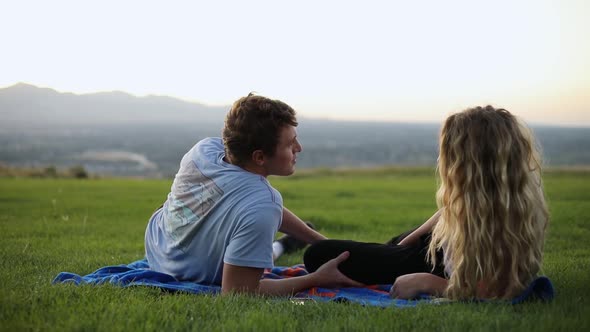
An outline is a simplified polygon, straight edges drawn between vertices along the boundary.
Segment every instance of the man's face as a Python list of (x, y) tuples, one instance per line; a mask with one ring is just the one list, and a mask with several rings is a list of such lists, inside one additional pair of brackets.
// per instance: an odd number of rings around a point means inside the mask
[(296, 128), (292, 126), (288, 125), (280, 129), (278, 144), (276, 148), (274, 156), (265, 158), (265, 163), (264, 163), (267, 175), (272, 175), (287, 176), (293, 174), (295, 170), (296, 158), (296, 154), (302, 151), (302, 147), (297, 138)]

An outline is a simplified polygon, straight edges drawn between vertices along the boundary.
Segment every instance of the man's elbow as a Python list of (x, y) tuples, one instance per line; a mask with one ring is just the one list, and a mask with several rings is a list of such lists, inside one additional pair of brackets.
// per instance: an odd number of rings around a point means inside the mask
[(228, 286), (222, 285), (221, 290), (221, 295), (225, 296), (228, 295), (260, 295), (261, 293), (261, 287), (260, 283), (255, 284), (257, 285), (242, 285)]

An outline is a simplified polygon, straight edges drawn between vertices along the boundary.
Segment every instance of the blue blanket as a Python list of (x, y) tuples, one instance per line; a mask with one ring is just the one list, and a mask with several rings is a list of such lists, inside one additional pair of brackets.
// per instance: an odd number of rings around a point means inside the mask
[[(148, 262), (144, 259), (127, 265), (109, 266), (101, 268), (94, 272), (85, 276), (64, 272), (57, 275), (52, 283), (95, 284), (109, 283), (125, 287), (130, 286), (150, 286), (169, 291), (180, 291), (197, 294), (207, 293), (215, 294), (220, 292), (220, 286), (203, 285), (185, 281), (179, 281), (170, 275), (149, 270)], [(297, 304), (307, 300), (322, 301), (352, 302), (366, 305), (384, 307), (392, 306), (401, 307), (413, 307), (420, 303), (440, 304), (448, 302), (443, 299), (439, 299), (424, 295), (418, 299), (410, 300), (393, 299), (389, 297), (389, 289), (392, 285), (374, 285), (361, 288), (346, 288), (330, 289), (315, 287), (297, 294), (290, 299)], [(521, 295), (509, 302), (515, 304), (534, 299), (549, 300), (554, 297), (554, 291), (551, 281), (546, 277), (539, 277), (533, 281)], [(277, 267), (265, 271), (263, 278), (280, 279), (308, 274), (302, 264), (291, 267)]]

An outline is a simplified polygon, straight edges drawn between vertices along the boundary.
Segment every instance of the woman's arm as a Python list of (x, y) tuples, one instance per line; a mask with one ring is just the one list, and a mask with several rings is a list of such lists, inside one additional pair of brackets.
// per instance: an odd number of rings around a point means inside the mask
[(394, 298), (407, 299), (416, 298), (420, 293), (425, 293), (436, 296), (442, 296), (448, 285), (448, 280), (429, 273), (414, 273), (412, 274), (403, 275), (397, 278), (390, 290), (390, 295)]
[(399, 242), (398, 245), (411, 245), (417, 242), (420, 237), (425, 234), (432, 231), (434, 227), (438, 221), (443, 210), (439, 210), (431, 217), (418, 228)]

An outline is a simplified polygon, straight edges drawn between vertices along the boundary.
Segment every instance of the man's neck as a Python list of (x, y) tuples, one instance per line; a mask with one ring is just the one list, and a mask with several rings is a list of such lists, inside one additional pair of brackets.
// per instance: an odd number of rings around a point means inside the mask
[(224, 160), (225, 161), (230, 164), (237, 166), (251, 173), (255, 174), (260, 175), (266, 178), (267, 176), (265, 169), (261, 166), (256, 165), (252, 163), (248, 163), (244, 165), (239, 165), (233, 162), (230, 156), (229, 155), (225, 155)]

